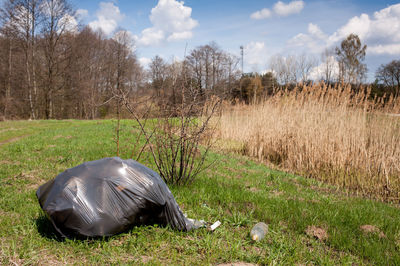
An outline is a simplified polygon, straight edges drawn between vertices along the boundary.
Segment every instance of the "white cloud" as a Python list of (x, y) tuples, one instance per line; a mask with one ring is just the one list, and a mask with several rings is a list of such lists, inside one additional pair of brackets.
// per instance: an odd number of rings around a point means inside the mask
[(194, 34), (190, 31), (185, 31), (183, 32), (176, 32), (171, 34), (167, 39), (169, 41), (175, 41), (179, 40), (190, 39), (193, 35)]
[(158, 44), (165, 40), (170, 41), (176, 41), (191, 38), (193, 34), (192, 30), (198, 25), (197, 21), (191, 18), (192, 8), (184, 6), (184, 2), (180, 2), (175, 0), (159, 0), (158, 4), (152, 9), (149, 18), (153, 25), (153, 27), (142, 30), (142, 35), (138, 40), (138, 44), (146, 46)]
[(397, 5), (393, 5), (374, 13), (374, 18), (371, 24), (371, 32), (374, 32), (369, 37), (372, 39), (379, 40), (382, 38), (387, 39), (393, 43), (400, 42), (400, 4), (395, 4)]
[(116, 32), (115, 32), (112, 38), (113, 39), (119, 43), (122, 44), (126, 45), (132, 49), (132, 51), (136, 50), (135, 41), (136, 43), (136, 37), (132, 32), (125, 30), (120, 30)]
[(116, 21), (112, 20), (105, 19), (104, 17), (99, 17), (98, 19), (94, 21), (89, 23), (89, 26), (94, 30), (101, 30), (107, 35), (111, 34), (117, 27), (117, 25), (118, 25)]
[(365, 39), (369, 33), (371, 21), (368, 15), (367, 14), (363, 14), (359, 17), (354, 17), (349, 20), (347, 24), (337, 30), (334, 34), (329, 37), (329, 42), (332, 43), (339, 41), (347, 37), (349, 34), (354, 33), (358, 35), (361, 39)]
[(300, 0), (301, 1), (293, 1), (287, 4), (283, 3), (282, 1), (278, 1), (274, 6), (273, 9), (275, 12), (277, 14), (281, 16), (288, 16), (288, 15), (300, 13), (301, 11), (304, 7), (304, 2)]
[(391, 55), (400, 54), (399, 44), (400, 40), (400, 4), (396, 4), (380, 10), (374, 13), (372, 17), (365, 14), (351, 18), (346, 24), (329, 37), (329, 45), (338, 42), (347, 37), (351, 33), (357, 34), (363, 42), (367, 43), (367, 53), (378, 54), (389, 54)]
[(316, 25), (309, 23), (308, 34), (300, 33), (288, 41), (288, 44), (293, 46), (306, 47), (315, 52), (318, 52), (325, 47), (336, 46), (351, 33), (357, 34), (363, 43), (367, 44), (367, 54), (377, 54), (400, 55), (400, 4), (396, 4), (380, 10), (374, 13), (372, 17), (367, 14), (363, 14), (352, 18), (344, 25), (337, 30), (332, 34), (328, 36)]
[(301, 33), (299, 33), (288, 41), (289, 44), (295, 46), (305, 46), (312, 42), (313, 40), (311, 36), (307, 34)]
[(308, 28), (308, 33), (312, 36), (318, 39), (322, 40), (328, 37), (327, 36), (321, 29), (320, 29), (318, 25), (311, 23), (309, 23)]
[(60, 19), (60, 23), (59, 24), (63, 26), (63, 30), (67, 32), (77, 33), (78, 31), (78, 24), (76, 20), (73, 16), (66, 14)]
[(322, 68), (320, 64), (319, 66), (317, 66), (311, 69), (310, 74), (310, 76), (309, 74), (311, 80), (318, 81), (323, 79), (323, 75), (322, 71), (323, 67)]
[[(78, 23), (76, 20), (75, 16), (72, 14), (65, 13), (60, 19), (56, 26), (57, 33), (68, 32), (73, 33), (77, 33), (78, 31)], [(65, 9), (65, 3), (62, 1), (41, 1), (40, 4), (40, 9), (45, 15), (49, 17), (53, 15), (62, 14), (64, 9)]]
[(192, 8), (184, 6), (184, 2), (179, 2), (175, 0), (160, 0), (156, 7), (152, 9), (150, 19), (154, 26), (167, 32), (179, 32), (191, 30), (198, 25), (198, 22), (192, 19), (191, 16)]
[(165, 35), (163, 31), (155, 28), (148, 28), (142, 31), (142, 35), (140, 39), (138, 39), (138, 44), (144, 46), (157, 45), (162, 42), (165, 38)]
[(75, 14), (76, 14), (77, 17), (82, 18), (87, 17), (89, 13), (88, 14), (88, 10), (84, 9), (78, 9)]
[(321, 64), (312, 68), (310, 72), (310, 79), (318, 81), (319, 80), (324, 80), (326, 77), (327, 68), (331, 71), (330, 74), (331, 80), (335, 80), (337, 77), (339, 73), (339, 65), (337, 61), (334, 56), (327, 57), (325, 62), (321, 62)]
[(259, 11), (255, 11), (257, 12), (252, 13), (250, 17), (253, 19), (258, 19), (256, 20), (263, 19), (271, 17), (272, 13), (268, 8), (265, 8)]
[(374, 54), (382, 55), (380, 54), (396, 55), (400, 55), (400, 44), (389, 44), (387, 45), (378, 45), (370, 46), (366, 49), (371, 53)]
[(251, 42), (244, 46), (244, 64), (251, 67), (249, 68), (252, 70), (260, 70), (257, 68), (261, 67), (259, 66), (264, 67), (265, 62), (267, 62), (267, 50), (264, 42)]
[(270, 18), (271, 17), (275, 14), (279, 16), (288, 16), (288, 15), (300, 13), (301, 11), (304, 7), (304, 2), (300, 0), (301, 1), (293, 1), (287, 4), (286, 4), (281, 1), (276, 2), (274, 6), (273, 7), (273, 12), (269, 9), (268, 8), (264, 8), (251, 14), (250, 18), (259, 20), (262, 19)]
[(304, 47), (306, 48), (313, 53), (320, 53), (326, 45), (326, 40), (328, 37), (318, 26), (318, 25), (311, 23), (309, 23), (308, 28), (308, 32), (307, 34), (301, 33), (298, 34), (288, 41), (288, 45), (292, 47)]
[(146, 57), (143, 57), (139, 58), (139, 61), (142, 66), (143, 67), (145, 68), (150, 64), (151, 60), (151, 59)]
[(97, 18), (96, 20), (89, 23), (89, 26), (94, 30), (98, 30), (100, 29), (107, 35), (111, 34), (117, 27), (119, 22), (124, 18), (124, 16), (120, 11), (119, 7), (117, 6), (112, 2), (101, 2), (99, 8), (96, 13)]

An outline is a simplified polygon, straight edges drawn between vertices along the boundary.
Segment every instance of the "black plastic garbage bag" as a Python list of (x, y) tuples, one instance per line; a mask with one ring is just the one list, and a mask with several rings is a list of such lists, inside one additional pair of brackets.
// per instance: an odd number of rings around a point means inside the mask
[(67, 170), (38, 188), (36, 195), (42, 208), (48, 216), (56, 229), (63, 237), (89, 237), (110, 236), (124, 231), (134, 225), (158, 224), (163, 225), (169, 224), (172, 228), (183, 231), (191, 230), (194, 226), (183, 214), (169, 189), (160, 176), (152, 170), (133, 160), (125, 160), (116, 157), (87, 162)]

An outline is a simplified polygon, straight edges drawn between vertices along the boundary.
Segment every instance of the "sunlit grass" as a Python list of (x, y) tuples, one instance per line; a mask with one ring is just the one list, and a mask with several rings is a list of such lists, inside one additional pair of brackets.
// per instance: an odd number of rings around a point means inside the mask
[[(0, 146), (0, 264), (162, 264), (166, 265), (187, 264), (202, 265), (241, 261), (262, 264), (398, 264), (400, 260), (400, 213), (396, 207), (383, 203), (357, 198), (350, 198), (338, 193), (333, 193), (333, 188), (313, 180), (272, 170), (243, 156), (212, 153), (209, 161), (215, 161), (214, 167), (206, 170), (190, 186), (182, 187), (170, 186), (171, 190), (179, 204), (189, 217), (213, 222), (220, 220), (223, 224), (214, 232), (201, 229), (186, 233), (156, 226), (134, 227), (127, 232), (105, 239), (73, 240), (59, 238), (40, 208), (35, 195), (36, 188), (66, 169), (87, 161), (115, 155), (114, 131), (115, 123), (107, 121), (40, 121), (33, 127), (26, 121), (22, 129), (31, 132), (28, 136)], [(250, 242), (249, 233), (253, 225), (260, 221), (268, 223), (270, 230), (266, 238), (260, 242)], [(122, 121), (122, 158), (128, 158), (132, 152), (128, 142), (132, 137), (130, 121)], [(328, 240), (321, 241), (307, 235), (305, 231), (311, 224), (327, 230)], [(375, 233), (364, 234), (359, 227), (366, 224), (374, 225), (386, 235), (382, 239)], [(143, 155), (141, 162), (153, 168), (150, 157)], [(15, 128), (18, 123), (9, 125)]]

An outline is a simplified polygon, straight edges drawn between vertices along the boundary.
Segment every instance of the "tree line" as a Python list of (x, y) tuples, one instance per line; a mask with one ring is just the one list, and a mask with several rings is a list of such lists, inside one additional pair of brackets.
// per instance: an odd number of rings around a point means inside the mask
[[(104, 117), (118, 111), (118, 96), (121, 92), (133, 99), (147, 95), (153, 97), (155, 103), (162, 101), (164, 106), (172, 106), (182, 103), (181, 86), (198, 92), (199, 97), (205, 99), (215, 95), (232, 100), (236, 99), (250, 103), (274, 93), (278, 90), (302, 82), (312, 82), (312, 73), (320, 62), (319, 78), (329, 83), (342, 82), (356, 84), (363, 84), (367, 69), (364, 60), (367, 47), (363, 45), (357, 35), (351, 34), (336, 49), (323, 51), (320, 60), (306, 54), (285, 57), (278, 55), (271, 57), (269, 67), (270, 71), (264, 74), (252, 73), (242, 73), (240, 66), (240, 58), (223, 50), (214, 42), (200, 46), (188, 52), (183, 60), (169, 62), (159, 56), (153, 57), (147, 69), (143, 69), (137, 58), (134, 44), (129, 33), (121, 29), (110, 37), (85, 25), (79, 25), (75, 19), (75, 12), (67, 0), (4, 0), (0, 10), (0, 98), (0, 119), (64, 119), (68, 118), (91, 119)], [(400, 62), (395, 60), (377, 69), (375, 87), (378, 92), (399, 94)]]
[(92, 119), (100, 116), (102, 105), (112, 94), (110, 88), (126, 87), (127, 90), (134, 90), (140, 85), (142, 70), (135, 55), (132, 51), (128, 34), (123, 31), (118, 32), (111, 38), (107, 38), (100, 32), (94, 32), (88, 27), (82, 27), (79, 31), (74, 18), (74, 11), (66, 0), (9, 0), (4, 2), (1, 11), (1, 17), (0, 54), (3, 59), (0, 63), (0, 83), (2, 114), (5, 118), (23, 118), (40, 119), (79, 118)]
[(6, 0), (0, 10), (1, 27), (0, 32), (0, 53), (2, 59), (0, 63), (0, 115), (7, 119), (19, 118), (28, 119), (60, 119), (71, 118), (92, 119), (102, 117), (114, 112), (113, 108), (118, 105), (118, 95), (122, 92), (131, 98), (152, 94), (175, 104), (182, 98), (177, 89), (180, 86), (186, 86), (199, 91), (202, 98), (215, 94), (230, 94), (232, 89), (238, 81), (241, 73), (238, 68), (239, 59), (221, 49), (214, 42), (192, 50), (182, 62), (167, 62), (159, 56), (154, 56), (146, 72), (140, 65), (136, 55), (134, 44), (129, 34), (123, 30), (118, 30), (112, 37), (107, 37), (100, 31), (93, 31), (89, 26), (75, 24), (74, 11), (66, 0)]

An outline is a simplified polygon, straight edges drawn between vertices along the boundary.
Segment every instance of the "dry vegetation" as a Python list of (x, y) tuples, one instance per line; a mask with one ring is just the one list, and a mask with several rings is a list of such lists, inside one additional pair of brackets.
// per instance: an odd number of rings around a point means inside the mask
[(391, 201), (400, 201), (400, 117), (395, 115), (400, 112), (400, 99), (391, 97), (381, 98), (371, 98), (369, 89), (354, 92), (349, 86), (330, 87), (324, 84), (317, 84), (312, 86), (300, 86), (293, 90), (281, 92), (255, 105), (238, 104), (234, 106), (226, 105), (220, 121), (220, 137), (226, 143), (237, 144), (230, 147), (235, 150), (262, 160), (266, 160), (280, 167), (308, 176), (314, 177), (359, 193)]

